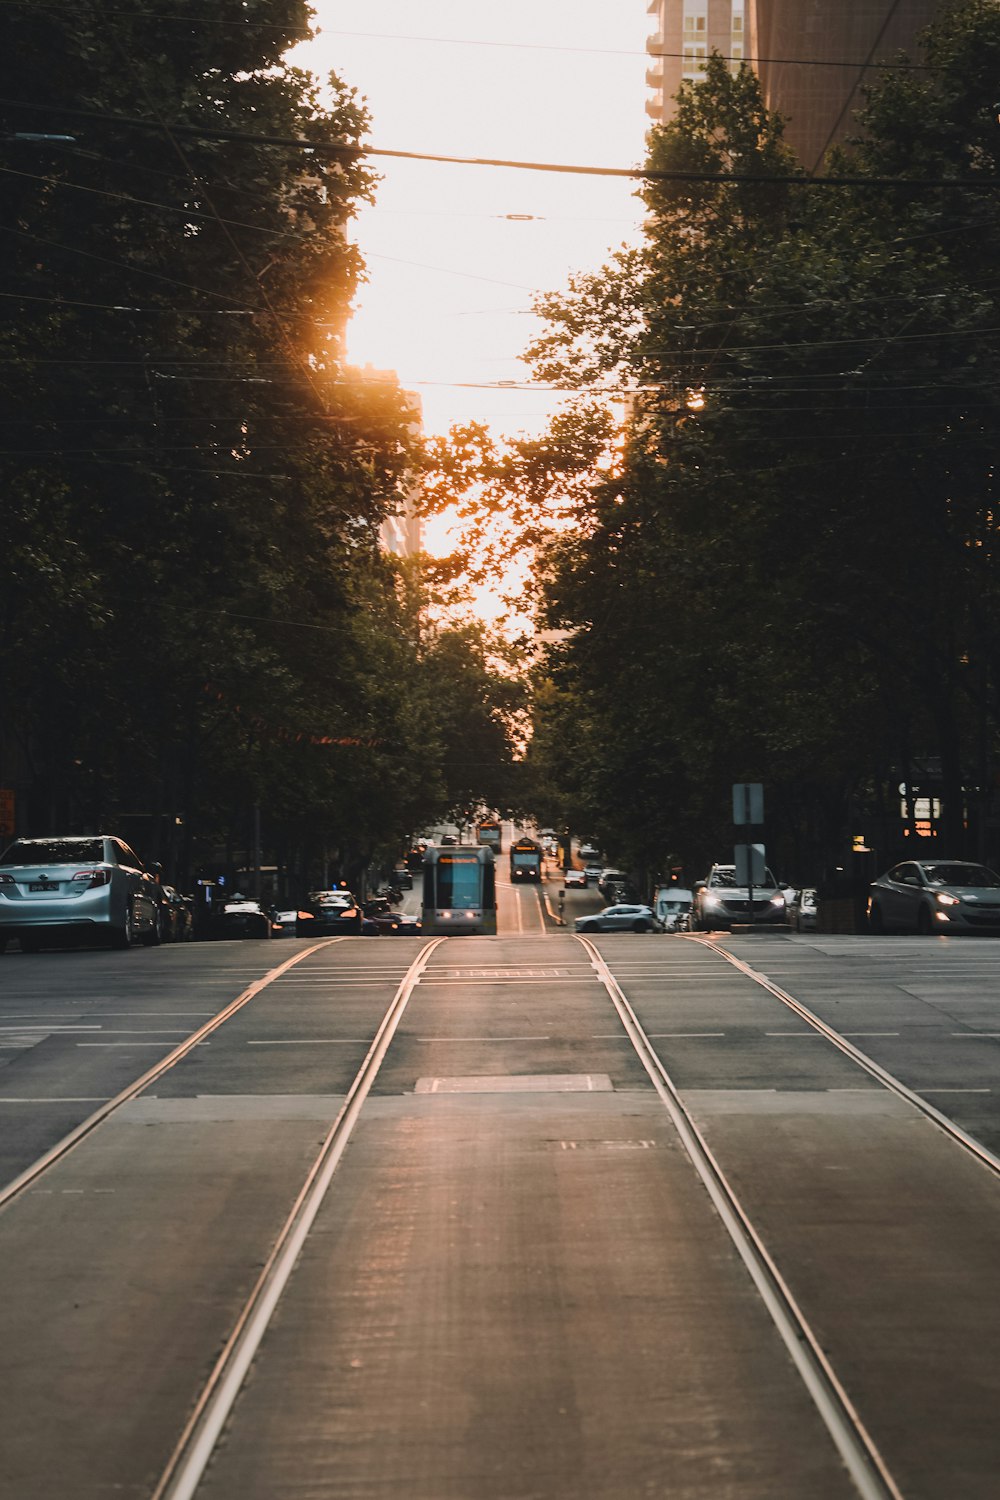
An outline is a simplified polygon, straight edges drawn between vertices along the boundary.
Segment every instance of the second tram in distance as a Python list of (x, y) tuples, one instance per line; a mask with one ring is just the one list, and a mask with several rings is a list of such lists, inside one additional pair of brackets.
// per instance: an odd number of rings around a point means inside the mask
[(491, 848), (484, 846), (431, 846), (425, 849), (423, 867), (422, 934), (496, 934), (497, 928), (494, 856)]
[(520, 881), (541, 881), (543, 854), (541, 846), (532, 839), (524, 837), (511, 844), (509, 857), (510, 861), (510, 873), (512, 883)]
[(502, 824), (497, 818), (485, 818), (478, 822), (476, 832), (477, 843), (491, 848), (496, 853), (502, 852)]

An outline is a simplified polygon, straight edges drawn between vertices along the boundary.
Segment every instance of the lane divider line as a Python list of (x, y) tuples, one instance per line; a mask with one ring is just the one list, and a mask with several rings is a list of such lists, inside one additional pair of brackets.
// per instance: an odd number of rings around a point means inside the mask
[(0, 1190), (0, 1212), (28, 1186), (33, 1183), (50, 1167), (64, 1157), (120, 1107), (130, 1101), (182, 1059), (208, 1036), (270, 984), (298, 963), (323, 948), (345, 940), (341, 937), (321, 941), (293, 956), (251, 984), (220, 1012), (175, 1047), (131, 1084), (110, 1099), (64, 1136), (30, 1166)]

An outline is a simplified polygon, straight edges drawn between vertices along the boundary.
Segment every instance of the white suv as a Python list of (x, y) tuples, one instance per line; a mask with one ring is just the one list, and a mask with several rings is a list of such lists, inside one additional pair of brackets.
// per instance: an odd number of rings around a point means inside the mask
[(695, 931), (729, 930), (734, 922), (758, 925), (771, 925), (786, 922), (786, 907), (783, 893), (771, 870), (766, 868), (763, 884), (753, 887), (752, 913), (748, 887), (737, 885), (735, 864), (717, 864), (712, 866), (707, 879), (695, 883), (690, 928)]

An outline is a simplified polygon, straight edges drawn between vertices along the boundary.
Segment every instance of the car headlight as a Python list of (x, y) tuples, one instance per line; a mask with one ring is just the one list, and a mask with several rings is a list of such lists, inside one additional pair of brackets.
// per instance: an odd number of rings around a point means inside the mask
[(935, 892), (935, 898), (938, 903), (945, 906), (952, 906), (960, 904), (960, 898), (947, 892)]
[(782, 906), (785, 904), (784, 897), (780, 894), (777, 893), (770, 898), (771, 905)]

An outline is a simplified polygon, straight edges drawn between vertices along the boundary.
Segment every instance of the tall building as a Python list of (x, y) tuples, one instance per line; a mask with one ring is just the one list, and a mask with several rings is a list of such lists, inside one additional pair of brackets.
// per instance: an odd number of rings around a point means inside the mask
[(656, 17), (656, 32), (646, 42), (652, 59), (646, 77), (651, 93), (645, 108), (653, 120), (666, 121), (672, 116), (674, 96), (682, 80), (700, 77), (706, 54), (714, 50), (734, 61), (749, 58), (759, 75), (767, 105), (787, 118), (786, 139), (808, 171), (816, 170), (829, 146), (855, 129), (854, 113), (863, 103), (861, 88), (866, 79), (875, 76), (870, 64), (893, 58), (901, 49), (916, 57), (920, 32), (939, 11), (941, 0), (648, 0), (648, 13)]
[(755, 65), (761, 79), (766, 103), (788, 119), (786, 138), (807, 170), (816, 171), (830, 145), (856, 130), (855, 112), (863, 106), (863, 84), (876, 76), (871, 63), (892, 60), (901, 50), (917, 59), (919, 35), (941, 9), (940, 0), (750, 0), (751, 55), (760, 60)]
[(732, 59), (735, 68), (746, 54), (746, 0), (648, 0), (647, 12), (656, 18), (656, 32), (646, 40), (651, 62), (646, 74), (647, 84), (652, 91), (645, 110), (657, 122), (668, 120), (672, 115), (675, 96), (683, 80), (698, 80), (702, 73), (706, 57), (713, 51)]

